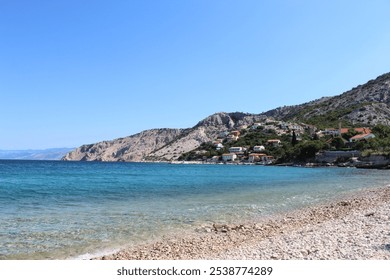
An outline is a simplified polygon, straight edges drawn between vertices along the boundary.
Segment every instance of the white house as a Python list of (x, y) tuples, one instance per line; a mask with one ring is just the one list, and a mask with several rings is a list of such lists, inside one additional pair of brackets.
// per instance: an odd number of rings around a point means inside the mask
[(225, 161), (234, 161), (237, 157), (237, 155), (233, 153), (228, 153), (230, 154), (223, 154), (222, 156), (222, 160)]
[(263, 126), (263, 124), (261, 123), (254, 123), (251, 127), (251, 129), (255, 129), (254, 130), (258, 128), (259, 127)]
[(246, 149), (242, 147), (230, 147), (229, 149), (229, 153), (240, 153), (245, 151)]
[(217, 149), (215, 150), (219, 150), (224, 148), (223, 144), (219, 142), (215, 142), (213, 143), (215, 148)]
[(265, 150), (265, 147), (262, 145), (258, 145), (260, 146), (254, 146), (253, 149), (254, 152), (259, 152)]

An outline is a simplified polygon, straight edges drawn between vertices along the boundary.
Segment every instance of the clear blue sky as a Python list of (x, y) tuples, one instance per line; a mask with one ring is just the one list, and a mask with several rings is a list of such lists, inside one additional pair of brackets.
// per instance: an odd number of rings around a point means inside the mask
[(62, 147), (71, 147), (131, 135), (145, 129), (166, 127), (179, 128), (190, 127), (209, 115), (221, 111), (229, 112), (236, 111), (258, 113), (284, 105), (294, 105), (324, 96), (337, 95), (382, 74), (390, 71), (390, 1), (361, 1), (245, 0), (239, 1), (219, 0), (119, 0), (115, 1), (45, 0), (0, 0), (0, 149), (16, 149)]

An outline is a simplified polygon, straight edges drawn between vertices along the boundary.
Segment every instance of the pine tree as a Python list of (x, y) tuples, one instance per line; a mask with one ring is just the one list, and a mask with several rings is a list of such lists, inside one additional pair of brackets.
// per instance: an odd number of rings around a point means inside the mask
[(292, 142), (291, 142), (294, 147), (298, 142), (295, 132), (295, 130), (293, 130), (292, 138)]

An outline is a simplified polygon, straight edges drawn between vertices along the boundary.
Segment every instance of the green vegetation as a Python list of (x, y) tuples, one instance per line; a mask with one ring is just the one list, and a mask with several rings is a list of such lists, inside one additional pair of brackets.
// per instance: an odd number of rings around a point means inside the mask
[(307, 117), (307, 114), (314, 112), (319, 112), (329, 110), (327, 101), (321, 104), (304, 107), (305, 108), (287, 115), (284, 119), (286, 120), (293, 119), (297, 121), (304, 122), (308, 124), (315, 125), (317, 128), (322, 129), (333, 127), (338, 127), (340, 122), (343, 127), (351, 127), (353, 126), (350, 121), (343, 119), (344, 116), (349, 114), (356, 110), (364, 111), (366, 106), (372, 103), (366, 102), (352, 105), (345, 108), (337, 109), (333, 109), (324, 113), (319, 115), (319, 114), (312, 116)]
[[(354, 143), (350, 143), (349, 139), (359, 133), (353, 129), (349, 129), (348, 132), (340, 136), (324, 136), (320, 138), (315, 134), (311, 137), (307, 133), (300, 135), (299, 141), (296, 133), (289, 133), (279, 136), (272, 130), (264, 131), (262, 127), (255, 130), (242, 130), (240, 138), (236, 141), (229, 142), (225, 139), (222, 143), (224, 147), (218, 151), (212, 143), (203, 143), (196, 149), (182, 155), (178, 160), (205, 160), (217, 155), (220, 160), (223, 153), (228, 153), (230, 147), (242, 147), (247, 149), (241, 155), (241, 159), (247, 159), (249, 154), (253, 152), (253, 146), (264, 145), (266, 150), (260, 152), (275, 157), (275, 163), (285, 163), (292, 162), (296, 163), (313, 161), (318, 152), (324, 150), (359, 150), (364, 155), (378, 154), (383, 155), (390, 155), (390, 127), (382, 125), (378, 125), (372, 128), (372, 133), (377, 137)], [(267, 141), (271, 139), (281, 139), (281, 145), (267, 145)]]
[(372, 132), (376, 137), (367, 141), (357, 143), (357, 148), (362, 151), (363, 151), (363, 155), (367, 156), (372, 154), (381, 155), (390, 155), (390, 127), (379, 124), (379, 125), (376, 126), (372, 128)]

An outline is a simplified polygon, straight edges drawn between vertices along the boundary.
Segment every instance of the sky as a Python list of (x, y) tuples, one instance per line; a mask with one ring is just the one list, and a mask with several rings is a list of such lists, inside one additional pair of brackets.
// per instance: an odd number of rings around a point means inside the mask
[(359, 1), (267, 0), (115, 0), (109, 1), (81, 0), (0, 0), (0, 149), (39, 149), (59, 147), (73, 147), (126, 136), (151, 128), (186, 128), (194, 126), (200, 120), (216, 112), (237, 112), (260, 113), (283, 105), (295, 105), (325, 96), (337, 95), (390, 71), (390, 21), (389, 16), (390, 2), (386, 0)]

